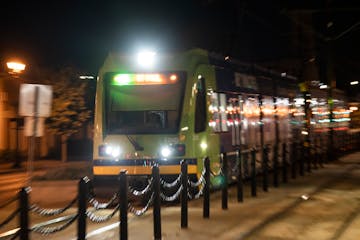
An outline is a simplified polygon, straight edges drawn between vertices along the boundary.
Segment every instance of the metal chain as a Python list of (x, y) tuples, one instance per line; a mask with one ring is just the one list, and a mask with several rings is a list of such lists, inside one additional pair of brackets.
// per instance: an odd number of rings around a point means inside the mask
[(199, 179), (197, 182), (193, 182), (190, 180), (188, 180), (188, 185), (189, 183), (190, 187), (197, 187), (201, 185), (205, 180), (204, 175), (205, 177), (205, 170), (204, 168)]
[(77, 202), (78, 198), (79, 197), (77, 197), (73, 199), (68, 205), (63, 208), (57, 209), (48, 209), (42, 208), (35, 204), (31, 205), (29, 210), (42, 216), (51, 216), (58, 215), (66, 211), (67, 210)]
[(111, 219), (119, 209), (120, 208), (120, 204), (119, 203), (109, 215), (102, 216), (98, 215), (95, 214), (95, 211), (89, 211), (91, 210), (86, 211), (86, 214), (89, 219), (93, 222), (100, 223), (105, 222)]
[(203, 194), (204, 187), (206, 182), (205, 183), (205, 178), (204, 181), (199, 190), (195, 195), (191, 195), (189, 191), (188, 191), (187, 195), (188, 194), (189, 199), (199, 199)]
[(114, 193), (114, 194), (111, 199), (107, 202), (105, 203), (101, 203), (97, 201), (94, 197), (90, 199), (89, 198), (89, 203), (97, 210), (101, 209), (105, 209), (107, 208), (117, 200), (118, 194), (119, 193)]
[(131, 203), (128, 204), (128, 208), (129, 212), (130, 212), (136, 216), (138, 216), (138, 217), (143, 215), (148, 209), (153, 202), (154, 198), (154, 193), (152, 193), (151, 198), (150, 196), (149, 200), (145, 206), (145, 207), (139, 210), (134, 207)]
[(141, 196), (145, 194), (150, 191), (153, 184), (153, 178), (152, 178), (148, 181), (148, 185), (142, 190), (141, 191), (133, 189), (133, 188), (129, 186), (128, 189), (128, 190), (132, 195), (137, 196)]
[(4, 203), (1, 205), (0, 204), (0, 209), (4, 208), (14, 202), (20, 198), (17, 196), (14, 197), (8, 200)]
[(16, 231), (15, 234), (8, 240), (15, 240), (18, 236), (19, 238), (20, 232), (20, 230)]
[(32, 228), (31, 227), (31, 231), (45, 235), (46, 235), (61, 231), (68, 227), (69, 226), (77, 219), (79, 215), (78, 214), (74, 214), (71, 218), (62, 225), (61, 226), (49, 227), (40, 226), (36, 226)]
[(160, 195), (162, 199), (163, 200), (169, 202), (171, 202), (175, 200), (179, 197), (181, 192), (183, 188), (183, 186), (181, 185), (175, 194), (171, 196), (167, 196), (163, 193), (161, 191)]
[(175, 180), (171, 183), (166, 182), (166, 181), (161, 178), (160, 177), (160, 182), (164, 188), (172, 188), (176, 186), (178, 186), (181, 181), (182, 173), (180, 173), (176, 180)]
[(17, 209), (4, 220), (4, 221), (0, 223), (0, 229), (10, 222), (11, 220), (15, 218), (18, 213), (20, 212), (20, 208)]

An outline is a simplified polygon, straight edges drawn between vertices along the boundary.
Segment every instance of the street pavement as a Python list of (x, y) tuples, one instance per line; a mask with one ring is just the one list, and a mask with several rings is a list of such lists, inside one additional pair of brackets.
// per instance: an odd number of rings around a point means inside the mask
[[(269, 192), (264, 192), (261, 185), (262, 179), (258, 179), (257, 197), (251, 197), (249, 183), (245, 181), (244, 192), (244, 199), (242, 203), (237, 202), (237, 197), (236, 187), (230, 187), (228, 209), (223, 210), (221, 206), (221, 191), (211, 193), (210, 210), (210, 219), (203, 219), (203, 198), (189, 202), (188, 217), (188, 228), (180, 228), (180, 209), (179, 205), (161, 207), (161, 219), (162, 239), (230, 239), (279, 240), (306, 240), (310, 239), (323, 240), (360, 240), (360, 188), (359, 184), (360, 176), (360, 151), (345, 156), (336, 161), (325, 164), (323, 168), (313, 169), (311, 173), (305, 172), (305, 176), (298, 176), (293, 180), (290, 175), (288, 183), (281, 183), (277, 189), (272, 186), (272, 178), (269, 178)], [(43, 206), (64, 206), (76, 196), (77, 180), (68, 180), (66, 181), (32, 181), (31, 201)], [(128, 225), (129, 230), (128, 239), (153, 239), (153, 218), (151, 209), (138, 218), (130, 213)], [(119, 239), (118, 214), (113, 217), (107, 224), (93, 224), (88, 221), (87, 234), (87, 239)], [(73, 223), (70, 227), (58, 233), (46, 236), (33, 233), (30, 239), (76, 239), (76, 223)], [(110, 214), (113, 210), (104, 210), (102, 214)], [(0, 222), (4, 219), (4, 215), (0, 213)], [(73, 208), (69, 212), (75, 213), (77, 209)], [(0, 174), (0, 182), (2, 177), (7, 174)]]

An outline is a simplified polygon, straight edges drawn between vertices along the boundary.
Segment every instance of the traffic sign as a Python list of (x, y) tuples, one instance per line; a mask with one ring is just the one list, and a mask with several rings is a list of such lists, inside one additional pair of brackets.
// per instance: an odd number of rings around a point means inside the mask
[(19, 116), (38, 117), (49, 117), (51, 114), (52, 92), (52, 87), (48, 85), (32, 84), (22, 84), (20, 88), (19, 101)]

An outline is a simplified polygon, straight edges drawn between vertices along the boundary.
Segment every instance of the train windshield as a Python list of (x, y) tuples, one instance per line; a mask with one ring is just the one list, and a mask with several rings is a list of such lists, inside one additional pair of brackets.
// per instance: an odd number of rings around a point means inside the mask
[(105, 78), (105, 103), (106, 112), (105, 116), (106, 122), (105, 126), (107, 134), (160, 134), (175, 133), (178, 131), (183, 98), (185, 86), (185, 75), (180, 73), (144, 74), (114, 74), (108, 74)]

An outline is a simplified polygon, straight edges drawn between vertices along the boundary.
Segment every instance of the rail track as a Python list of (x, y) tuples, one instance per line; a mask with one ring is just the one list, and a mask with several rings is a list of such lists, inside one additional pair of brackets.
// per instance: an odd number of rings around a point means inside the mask
[[(266, 240), (289, 239), (283, 237), (293, 233), (292, 239), (314, 239), (311, 235), (317, 228), (328, 229), (328, 231), (324, 231), (322, 239), (317, 236), (317, 239), (338, 240), (342, 238), (360, 213), (360, 198), (359, 191), (352, 191), (354, 186), (360, 181), (360, 165), (357, 163), (352, 163), (347, 166), (344, 171), (335, 175), (317, 187), (312, 191), (299, 197), (286, 207), (265, 219), (265, 220), (240, 236), (239, 240), (268, 239)], [(278, 228), (278, 232), (273, 230)], [(341, 207), (338, 207), (340, 203)]]

